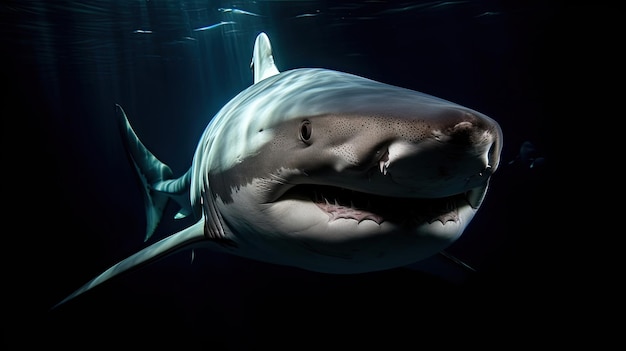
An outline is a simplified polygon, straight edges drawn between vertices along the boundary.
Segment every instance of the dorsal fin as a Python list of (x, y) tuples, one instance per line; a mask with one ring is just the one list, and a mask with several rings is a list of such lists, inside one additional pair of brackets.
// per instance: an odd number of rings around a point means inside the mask
[(252, 61), (250, 66), (253, 72), (254, 82), (255, 84), (262, 80), (280, 73), (275, 64), (270, 41), (267, 35), (263, 31), (256, 37), (253, 53)]

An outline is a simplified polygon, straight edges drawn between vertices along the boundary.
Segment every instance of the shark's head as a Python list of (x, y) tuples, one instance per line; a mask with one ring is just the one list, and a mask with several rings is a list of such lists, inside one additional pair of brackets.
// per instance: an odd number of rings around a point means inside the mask
[[(220, 212), (218, 227), (229, 229), (243, 255), (277, 263), (299, 266), (311, 270), (335, 273), (354, 273), (391, 268), (419, 261), (444, 249), (460, 236), (483, 201), (490, 177), (498, 166), (502, 144), (502, 131), (494, 120), (478, 112), (432, 96), (345, 73), (322, 69), (297, 69), (270, 75), (242, 92), (219, 112), (203, 135), (194, 159), (194, 174), (191, 193), (206, 194), (191, 200), (198, 207), (204, 207), (205, 217), (210, 218), (212, 213)], [(208, 226), (207, 232), (215, 231), (216, 226)]]

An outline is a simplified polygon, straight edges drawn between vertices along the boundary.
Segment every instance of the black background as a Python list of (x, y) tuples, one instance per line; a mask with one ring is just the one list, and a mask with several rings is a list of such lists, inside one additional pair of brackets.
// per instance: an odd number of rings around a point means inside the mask
[[(568, 282), (553, 245), (564, 234), (546, 225), (555, 201), (551, 178), (551, 126), (555, 117), (552, 103), (559, 69), (563, 30), (558, 24), (567, 14), (557, 2), (519, 1), (364, 3), (300, 2), (212, 3), (199, 1), (145, 2), (35, 2), (9, 2), (2, 6), (4, 94), (3, 183), (6, 192), (4, 242), (5, 341), (10, 350), (36, 341), (59, 347), (122, 346), (194, 346), (210, 349), (256, 349), (264, 346), (294, 349), (339, 344), (350, 348), (377, 345), (393, 350), (403, 345), (415, 349), (430, 339), (444, 345), (451, 343), (502, 346), (493, 335), (531, 344), (535, 338), (550, 334), (561, 313), (560, 286)], [(189, 252), (178, 254), (107, 283), (52, 311), (52, 306), (100, 272), (143, 247), (144, 216), (141, 195), (116, 130), (114, 103), (123, 105), (142, 141), (179, 175), (189, 167), (196, 143), (208, 121), (221, 105), (252, 82), (248, 68), (254, 36), (264, 30), (271, 38), (278, 68), (321, 67), (340, 70), (435, 95), (483, 112), (500, 122), (505, 137), (501, 169), (494, 175), (487, 199), (462, 238), (449, 250), (478, 269), (459, 284), (417, 267), (349, 276), (326, 275), (198, 251), (191, 265)], [(514, 161), (524, 140), (532, 142), (546, 162), (536, 168)], [(229, 24), (212, 33), (190, 29), (235, 18), (237, 34), (226, 34)], [(236, 7), (265, 15), (228, 17), (217, 8)], [(166, 223), (154, 234), (160, 238), (190, 223)], [(147, 27), (152, 34), (132, 33)], [(305, 12), (317, 15), (303, 18), (294, 17)]]

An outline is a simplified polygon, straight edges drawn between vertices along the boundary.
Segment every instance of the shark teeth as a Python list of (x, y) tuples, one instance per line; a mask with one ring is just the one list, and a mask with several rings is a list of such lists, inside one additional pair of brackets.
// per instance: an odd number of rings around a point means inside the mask
[(387, 173), (387, 170), (390, 164), (390, 161), (388, 160), (381, 160), (380, 162), (379, 160), (379, 164), (380, 172), (384, 175), (388, 174)]
[(379, 166), (380, 172), (384, 175), (388, 174), (387, 173), (387, 170), (390, 164), (389, 154), (389, 150), (386, 150), (382, 155), (379, 161)]
[(314, 204), (329, 216), (329, 223), (338, 219), (352, 219), (360, 223), (366, 220), (370, 220), (378, 224), (386, 221), (396, 223), (404, 223), (410, 225), (419, 225), (438, 221), (443, 224), (459, 221), (459, 209), (462, 201), (478, 201), (479, 194), (468, 193), (442, 198), (427, 199), (411, 198), (397, 198), (374, 195), (338, 187), (318, 185), (299, 185), (290, 190), (292, 194), (298, 194), (297, 198), (301, 199), (303, 195), (311, 199)]
[(345, 206), (338, 203), (336, 198), (333, 205), (326, 199), (324, 199), (326, 203), (316, 202), (317, 206), (329, 215), (329, 221), (333, 221), (339, 219), (353, 219), (360, 223), (365, 220), (371, 220), (380, 225), (383, 221), (383, 217), (364, 209), (360, 209), (354, 206), (353, 202), (351, 200), (349, 206)]

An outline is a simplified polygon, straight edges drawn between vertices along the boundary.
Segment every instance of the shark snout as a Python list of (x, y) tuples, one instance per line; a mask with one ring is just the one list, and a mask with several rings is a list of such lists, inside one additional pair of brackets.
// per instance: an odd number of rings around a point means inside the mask
[(457, 121), (448, 125), (430, 129), (421, 139), (402, 138), (396, 139), (375, 150), (374, 166), (378, 174), (399, 187), (405, 196), (436, 197), (447, 196), (463, 192), (485, 183), (498, 166), (500, 156), (502, 135), (498, 125), (481, 116), (468, 114), (465, 119)]
[(477, 113), (457, 111), (454, 118), (449, 120), (443, 120), (446, 122), (433, 126), (430, 130), (430, 135), (438, 141), (455, 145), (471, 147), (475, 145), (480, 145), (501, 138), (501, 133), (497, 124), (488, 117)]
[[(474, 123), (467, 121), (463, 121), (454, 125), (445, 135), (448, 139), (447, 141), (451, 143), (459, 144), (463, 145), (464, 144), (469, 145), (476, 137), (480, 137), (482, 130), (476, 127)], [(433, 134), (437, 137), (441, 138), (440, 134), (437, 133), (440, 131), (435, 131)]]

